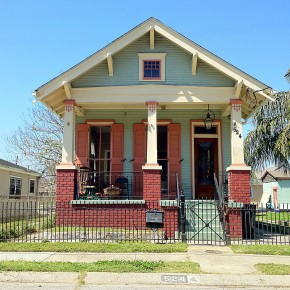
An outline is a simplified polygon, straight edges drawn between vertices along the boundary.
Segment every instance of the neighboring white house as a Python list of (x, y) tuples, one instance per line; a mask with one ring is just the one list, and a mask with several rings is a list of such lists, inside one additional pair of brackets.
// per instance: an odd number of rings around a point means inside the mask
[(33, 198), (37, 196), (38, 190), (39, 181), (41, 174), (5, 160), (0, 159), (0, 193), (1, 201), (5, 201), (17, 199), (26, 199), (29, 197)]

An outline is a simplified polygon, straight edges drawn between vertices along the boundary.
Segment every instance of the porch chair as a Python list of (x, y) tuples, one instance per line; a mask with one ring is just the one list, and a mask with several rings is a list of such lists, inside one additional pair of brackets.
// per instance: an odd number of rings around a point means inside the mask
[(129, 198), (129, 192), (128, 179), (125, 177), (120, 177), (116, 179), (116, 186), (117, 186), (122, 190), (122, 194), (127, 196), (128, 200)]
[(79, 189), (78, 194), (78, 198), (81, 199), (92, 199), (99, 198), (99, 194), (96, 193), (96, 187), (93, 181), (94, 178), (93, 177), (91, 170), (88, 168), (81, 168), (79, 174), (79, 181), (78, 179), (79, 184), (78, 189)]

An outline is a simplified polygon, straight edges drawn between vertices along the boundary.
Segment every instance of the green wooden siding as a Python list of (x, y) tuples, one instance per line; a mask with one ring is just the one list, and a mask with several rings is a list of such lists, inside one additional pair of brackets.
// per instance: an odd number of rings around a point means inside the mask
[[(157, 115), (157, 120), (171, 120), (172, 122), (181, 124), (181, 156), (184, 160), (181, 164), (182, 185), (185, 195), (189, 199), (192, 191), (191, 186), (192, 175), (191, 177), (191, 147), (190, 120), (199, 119), (202, 114), (203, 110), (158, 110)], [(116, 121), (116, 123), (124, 123), (124, 157), (126, 160), (124, 163), (124, 171), (128, 172), (133, 171), (133, 163), (129, 162), (133, 157), (133, 123), (142, 123), (142, 120), (147, 120), (147, 109), (143, 110), (129, 110), (125, 111), (117, 110), (87, 110), (84, 117), (78, 117), (77, 123), (82, 123), (90, 119), (96, 120), (112, 119)], [(222, 118), (222, 147), (223, 165), (224, 171), (230, 164), (230, 145), (229, 122), (228, 118)], [(221, 119), (219, 112), (216, 112), (216, 119)]]
[(234, 80), (202, 61), (198, 60), (196, 75), (192, 75), (191, 71), (192, 59), (192, 55), (186, 51), (165, 38), (159, 34), (155, 32), (155, 49), (150, 51), (149, 44), (149, 33), (148, 33), (131, 44), (124, 49), (113, 55), (113, 63), (114, 75), (110, 77), (108, 74), (107, 60), (102, 62), (92, 69), (72, 82), (72, 87), (84, 87), (107, 86), (136, 85), (144, 84), (145, 83), (139, 80), (139, 60), (138, 53), (167, 53), (166, 58), (166, 81), (156, 82), (146, 82), (146, 84), (154, 83), (155, 84), (178, 85), (207, 86), (234, 86)]

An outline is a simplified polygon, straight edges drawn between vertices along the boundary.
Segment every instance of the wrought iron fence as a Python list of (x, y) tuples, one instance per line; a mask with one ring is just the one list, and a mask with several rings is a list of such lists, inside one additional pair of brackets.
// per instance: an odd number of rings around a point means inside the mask
[[(229, 224), (231, 235), (231, 244), (283, 244), (290, 245), (290, 204), (277, 204), (276, 210), (272, 206), (270, 209), (268, 204), (256, 203), (258, 204), (246, 204), (242, 205), (237, 203), (229, 203)], [(238, 223), (242, 226), (234, 231), (234, 225)]]
[[(61, 203), (19, 202), (18, 204), (6, 203), (1, 203), (0, 226), (0, 242), (78, 242), (83, 241), (94, 242), (147, 241), (162, 243), (178, 242), (178, 218), (174, 218), (178, 209), (167, 207), (160, 208), (156, 207), (156, 203), (130, 204), (121, 201), (114, 201), (113, 204), (100, 204), (88, 205), (84, 204), (72, 205), (69, 203)], [(170, 222), (158, 225), (147, 223), (146, 218), (147, 212), (153, 209), (164, 213)]]
[[(140, 203), (121, 200), (114, 200), (110, 202), (99, 201), (93, 204), (79, 204), (44, 202), (0, 202), (0, 242), (40, 242), (44, 241), (57, 242), (72, 242), (87, 241), (91, 242), (148, 241), (163, 243), (184, 241), (189, 243), (225, 245), (225, 237), (218, 230), (218, 220), (214, 219), (214, 215), (208, 200), (206, 204), (201, 201), (184, 201), (185, 214), (184, 219), (186, 233), (182, 234), (180, 224), (180, 214), (178, 204), (174, 203), (161, 206), (157, 203), (145, 202)], [(243, 205), (229, 202), (228, 209), (229, 236), (231, 244), (281, 244), (290, 245), (290, 204), (284, 204), (274, 210), (260, 204)], [(157, 227), (146, 223), (146, 213), (153, 209), (164, 214), (164, 223)], [(217, 233), (220, 238), (217, 243)], [(214, 231), (208, 232), (211, 227)], [(190, 215), (195, 218), (190, 219)], [(202, 217), (196, 219), (196, 216)]]

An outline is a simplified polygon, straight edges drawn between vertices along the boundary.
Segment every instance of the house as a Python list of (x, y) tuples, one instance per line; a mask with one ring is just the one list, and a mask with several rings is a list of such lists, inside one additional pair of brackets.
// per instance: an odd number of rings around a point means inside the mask
[[(196, 200), (213, 200), (215, 191), (214, 172), (219, 186), (227, 182), (230, 201), (241, 203), (250, 203), (250, 168), (244, 163), (242, 129), (242, 120), (247, 118), (265, 101), (271, 99), (271, 92), (268, 86), (205, 49), (167, 26), (155, 18), (150, 18), (76, 65), (35, 90), (33, 94), (36, 98), (53, 111), (64, 118), (64, 129), (62, 161), (57, 167), (57, 202), (66, 202), (77, 212), (80, 204), (90, 206), (107, 203), (113, 205), (117, 199), (122, 199), (124, 206), (130, 204), (146, 204), (152, 201), (153, 207), (163, 208), (165, 212), (165, 228), (170, 228), (170, 221), (178, 215), (175, 210), (173, 215), (168, 213), (168, 200), (174, 201), (179, 194), (178, 187), (182, 188), (188, 202)], [(172, 206), (178, 207), (177, 203), (172, 202)]]
[(37, 196), (39, 180), (41, 176), (41, 174), (18, 165), (7, 161), (0, 158), (0, 187), (1, 201), (25, 200), (29, 198), (33, 199)]
[(267, 168), (261, 178), (263, 185), (263, 197), (262, 201), (265, 206), (267, 202), (269, 208), (276, 210), (278, 209), (283, 210), (290, 210), (290, 176), (289, 172), (286, 172), (280, 168), (275, 167), (275, 168)]

